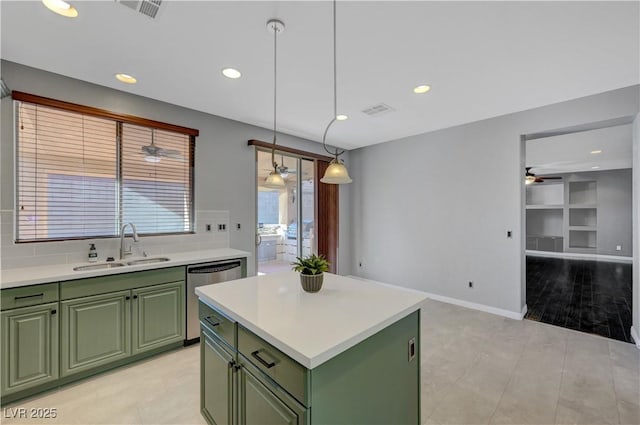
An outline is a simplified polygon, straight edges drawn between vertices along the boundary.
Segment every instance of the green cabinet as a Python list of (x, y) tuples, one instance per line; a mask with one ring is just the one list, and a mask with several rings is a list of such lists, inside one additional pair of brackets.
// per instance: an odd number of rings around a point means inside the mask
[(235, 408), (236, 381), (235, 356), (225, 349), (224, 343), (214, 336), (212, 332), (203, 328), (201, 335), (201, 411), (209, 423), (213, 425), (230, 425), (235, 424), (236, 413)]
[[(280, 365), (277, 373), (269, 375), (261, 370), (237, 350), (238, 345), (249, 338), (250, 333), (243, 329), (239, 336), (237, 323), (206, 304), (200, 303), (201, 337), (201, 412), (210, 425), (250, 425), (254, 424), (285, 425), (305, 425), (307, 421), (307, 409), (299, 403), (279, 385), (272, 380), (274, 376), (280, 377), (291, 376), (295, 379), (300, 376), (293, 373), (301, 367), (298, 363), (288, 364), (282, 353), (277, 360)], [(260, 352), (259, 343), (252, 339), (251, 344), (252, 349), (258, 347), (256, 353)], [(298, 389), (298, 384), (291, 387)]]
[(18, 308), (1, 312), (2, 334), (2, 370), (1, 387), (3, 396), (53, 381), (58, 378), (58, 329), (59, 325), (58, 312), (58, 302), (34, 306)]
[(114, 293), (85, 297), (77, 299), (61, 301), (61, 320), (62, 324), (61, 337), (61, 376), (66, 376), (113, 362), (131, 356), (131, 324), (130, 291), (120, 291)]
[[(66, 376), (98, 367), (174, 344), (182, 343), (185, 334), (184, 293), (184, 281), (179, 281), (84, 297), (61, 301), (62, 315), (62, 330), (61, 334), (62, 348), (62, 376)], [(107, 282), (95, 288), (100, 292)], [(118, 275), (111, 279), (117, 284)]]
[(265, 379), (259, 379), (260, 373), (245, 363), (238, 371), (238, 398), (239, 424), (244, 425), (259, 424), (282, 425), (306, 425), (306, 409), (302, 406), (298, 406), (296, 402), (287, 397), (282, 391), (279, 398), (276, 394), (278, 388)]
[[(218, 320), (225, 315), (201, 302), (200, 313), (202, 334), (201, 347), (201, 402), (203, 415), (210, 425), (234, 424), (239, 425), (263, 424), (280, 425), (340, 424), (344, 425), (371, 424), (418, 425), (420, 420), (420, 310), (411, 313), (313, 369), (306, 368), (260, 337), (236, 322)], [(216, 334), (223, 325), (226, 337)]]
[(5, 289), (0, 290), (1, 314), (1, 332), (2, 351), (0, 385), (3, 404), (109, 369), (171, 349), (182, 346), (185, 335), (185, 266), (165, 268)]
[(185, 317), (184, 306), (184, 282), (175, 282), (151, 287), (132, 290), (132, 316), (133, 320), (132, 327), (133, 354), (145, 352), (175, 342), (180, 342), (184, 340)]

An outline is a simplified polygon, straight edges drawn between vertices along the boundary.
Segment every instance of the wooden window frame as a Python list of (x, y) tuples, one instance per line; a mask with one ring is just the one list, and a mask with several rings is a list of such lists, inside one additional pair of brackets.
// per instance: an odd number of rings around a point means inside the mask
[[(173, 235), (194, 234), (195, 204), (195, 174), (194, 170), (196, 137), (199, 136), (199, 130), (144, 118), (131, 115), (118, 113), (103, 109), (68, 102), (17, 91), (12, 91), (12, 100), (34, 104), (115, 121), (117, 129), (117, 137), (119, 141), (122, 123), (125, 123), (164, 130), (189, 136), (189, 182), (191, 187), (189, 200), (191, 207), (189, 213), (189, 218), (191, 227), (191, 231), (139, 234), (145, 236), (154, 236)], [(105, 235), (101, 236), (74, 236), (62, 238), (45, 238), (30, 240), (14, 240), (15, 244), (45, 242), (113, 238), (118, 235)], [(120, 163), (122, 159), (117, 157), (117, 172), (116, 179), (120, 182), (122, 178)], [(14, 188), (17, 188), (17, 161), (16, 164)], [(122, 211), (118, 211), (119, 219), (122, 222)], [(121, 209), (122, 199), (118, 199), (119, 210)], [(17, 208), (17, 200), (13, 208)]]

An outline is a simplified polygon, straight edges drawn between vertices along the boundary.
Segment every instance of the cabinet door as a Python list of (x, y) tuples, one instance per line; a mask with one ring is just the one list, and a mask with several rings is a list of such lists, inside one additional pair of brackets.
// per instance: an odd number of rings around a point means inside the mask
[(238, 397), (239, 424), (244, 425), (260, 424), (267, 425), (303, 425), (302, 418), (279, 398), (266, 386), (248, 370), (243, 366), (239, 372), (238, 378), (239, 382)]
[(184, 282), (176, 282), (140, 289), (132, 290), (133, 304), (133, 326), (132, 330), (133, 344), (133, 355), (166, 345), (184, 340), (185, 317), (184, 310)]
[(209, 425), (233, 425), (235, 416), (234, 409), (235, 373), (233, 356), (223, 349), (218, 340), (207, 332), (202, 332), (201, 337), (201, 410)]
[(62, 343), (61, 356), (62, 376), (66, 376), (128, 357), (131, 353), (130, 344), (131, 334), (130, 291), (121, 291), (112, 293), (69, 300), (61, 302), (62, 324), (61, 339)]
[(57, 311), (58, 302), (31, 307), (27, 307), (1, 312), (2, 332), (2, 395), (26, 389), (58, 378), (58, 331), (59, 323)]

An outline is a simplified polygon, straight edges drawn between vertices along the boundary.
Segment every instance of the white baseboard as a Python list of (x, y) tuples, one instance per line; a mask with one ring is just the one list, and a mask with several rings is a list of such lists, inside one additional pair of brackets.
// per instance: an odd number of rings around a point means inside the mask
[(552, 258), (576, 259), (611, 262), (626, 263), (632, 263), (634, 258), (630, 257), (609, 255), (582, 253), (556, 252), (529, 250), (525, 250), (525, 255), (532, 256)]
[(630, 330), (631, 336), (637, 348), (640, 349), (640, 335), (637, 330), (633, 325)]
[[(430, 299), (467, 308), (481, 311), (509, 318), (517, 320), (522, 320), (527, 312), (527, 306), (525, 305), (520, 313), (480, 304), (439, 295), (423, 291), (415, 290), (415, 291), (425, 295)], [(349, 277), (365, 281), (370, 281), (375, 283), (393, 286), (396, 286), (369, 279), (354, 275), (346, 275)], [(403, 288), (412, 291), (415, 289), (408, 288)]]
[(507, 310), (472, 302), (425, 292), (428, 298), (435, 300), (467, 308), (481, 311), (505, 317), (517, 320), (522, 320), (527, 312), (527, 306), (525, 305), (520, 313)]

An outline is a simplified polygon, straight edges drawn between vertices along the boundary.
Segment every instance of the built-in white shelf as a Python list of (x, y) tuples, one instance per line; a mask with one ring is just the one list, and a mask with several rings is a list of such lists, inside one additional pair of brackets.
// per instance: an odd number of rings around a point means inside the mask
[(595, 249), (597, 246), (597, 234), (595, 230), (569, 230), (569, 248), (591, 249)]
[(589, 231), (594, 232), (597, 230), (595, 226), (569, 226), (569, 230), (572, 231)]
[(553, 183), (551, 184), (539, 184), (527, 185), (526, 190), (526, 205), (560, 205), (564, 204), (564, 183)]
[(548, 209), (562, 209), (564, 208), (563, 205), (557, 205), (553, 204), (555, 205), (526, 205), (526, 209), (539, 209), (543, 210)]
[(597, 224), (597, 208), (569, 208), (569, 225), (570, 229), (574, 226), (589, 226), (594, 228)]
[(594, 204), (569, 204), (569, 208), (578, 209), (596, 209), (598, 205)]
[(569, 182), (569, 204), (588, 204), (595, 205), (597, 202), (596, 181), (575, 181), (573, 182)]
[(568, 232), (569, 240), (568, 246), (570, 249), (585, 250), (595, 250), (597, 246), (597, 185), (596, 181), (574, 181), (568, 183), (569, 198), (568, 211)]

